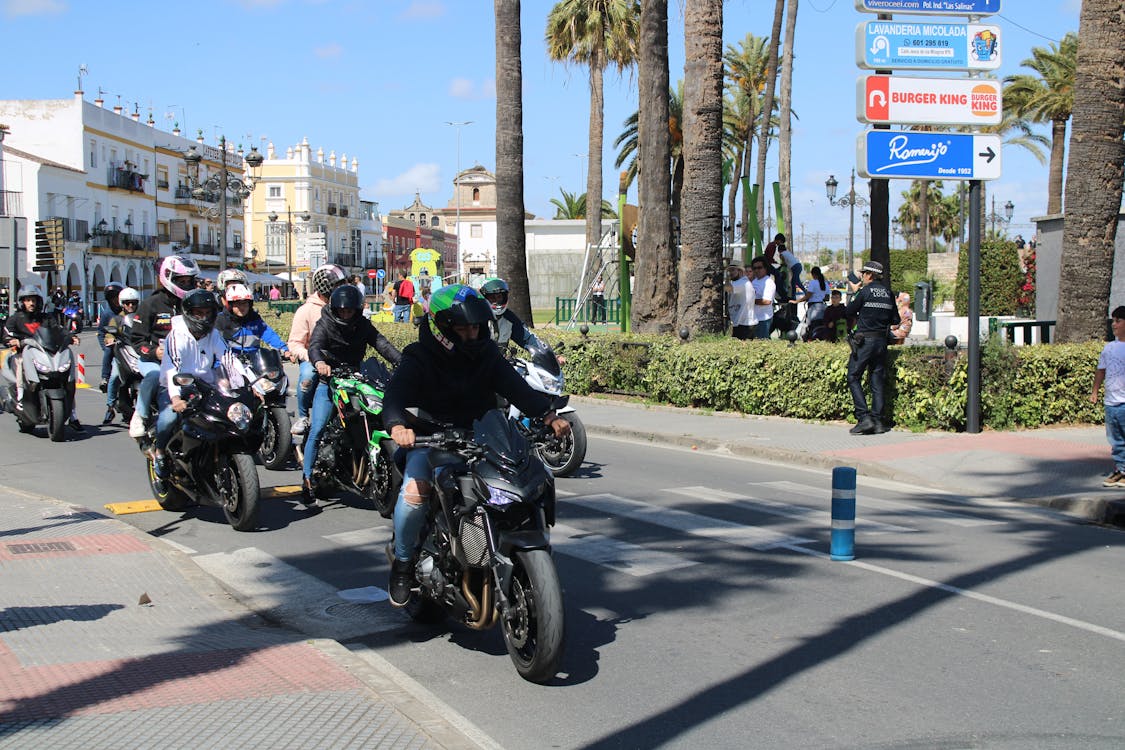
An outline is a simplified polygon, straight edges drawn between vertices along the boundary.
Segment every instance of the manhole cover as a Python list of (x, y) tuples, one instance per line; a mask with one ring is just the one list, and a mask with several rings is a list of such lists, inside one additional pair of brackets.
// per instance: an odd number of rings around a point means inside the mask
[(370, 618), (373, 611), (373, 607), (372, 603), (341, 602), (341, 603), (330, 605), (325, 610), (325, 614), (331, 617), (344, 619), (363, 618)]
[(63, 541), (64, 542), (43, 542), (12, 544), (5, 545), (11, 554), (21, 554), (51, 552), (76, 551), (76, 547), (71, 543)]

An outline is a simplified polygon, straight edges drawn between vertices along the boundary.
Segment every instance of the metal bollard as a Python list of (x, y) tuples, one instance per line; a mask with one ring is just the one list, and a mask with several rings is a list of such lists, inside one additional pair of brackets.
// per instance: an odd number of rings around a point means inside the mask
[(856, 469), (852, 467), (834, 467), (832, 477), (831, 526), (830, 556), (832, 561), (847, 561), (854, 560), (854, 552), (856, 505), (855, 501), (856, 479)]

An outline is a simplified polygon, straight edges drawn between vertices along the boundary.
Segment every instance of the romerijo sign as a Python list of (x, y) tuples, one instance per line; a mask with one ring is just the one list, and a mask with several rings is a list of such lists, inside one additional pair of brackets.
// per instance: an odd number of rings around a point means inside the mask
[(882, 178), (983, 180), (998, 179), (1001, 174), (1001, 138), (997, 135), (904, 131), (868, 130), (860, 136), (858, 144), (858, 171), (865, 178)]
[(870, 75), (857, 79), (857, 119), (869, 123), (958, 125), (990, 125), (1000, 123), (1002, 114), (1000, 81), (988, 79), (921, 78), (898, 76)]

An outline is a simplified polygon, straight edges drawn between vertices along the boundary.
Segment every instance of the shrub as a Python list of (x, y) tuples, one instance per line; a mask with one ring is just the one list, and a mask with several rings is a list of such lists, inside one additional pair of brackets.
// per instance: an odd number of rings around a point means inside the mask
[[(980, 285), (980, 315), (985, 316), (1014, 315), (1017, 308), (1019, 291), (1024, 275), (1021, 269), (1018, 252), (1014, 243), (1006, 240), (989, 239), (981, 242)], [(961, 248), (957, 273), (954, 301), (956, 315), (963, 316), (968, 314), (968, 283), (969, 247), (967, 243)]]

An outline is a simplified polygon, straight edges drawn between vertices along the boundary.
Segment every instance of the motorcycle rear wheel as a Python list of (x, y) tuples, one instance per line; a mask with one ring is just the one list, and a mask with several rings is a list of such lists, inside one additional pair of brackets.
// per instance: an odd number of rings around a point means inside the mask
[(515, 552), (515, 564), (508, 596), (509, 606), (507, 614), (501, 618), (501, 626), (506, 647), (518, 673), (526, 680), (537, 683), (546, 683), (556, 675), (563, 654), (565, 638), (564, 609), (561, 588), (551, 556), (546, 550), (529, 550)]
[(246, 454), (234, 454), (221, 457), (216, 473), (217, 484), (220, 494), (220, 503), (227, 521), (237, 531), (249, 531), (255, 529), (258, 524), (260, 493), (260, 488), (257, 470), (252, 457)]
[(568, 421), (571, 427), (571, 434), (563, 439), (554, 441), (558, 448), (554, 450), (544, 446), (537, 449), (538, 454), (552, 474), (556, 477), (567, 477), (574, 473), (581, 465), (585, 458), (587, 446), (587, 438), (584, 425), (576, 413), (568, 412), (557, 416)]
[(288, 413), (282, 406), (272, 406), (269, 411), (266, 421), (265, 432), (258, 454), (264, 467), (271, 470), (279, 470), (285, 466), (293, 443), (291, 433), (291, 421)]
[(56, 398), (47, 398), (47, 420), (50, 439), (54, 442), (64, 442), (66, 437), (65, 430), (67, 414), (64, 400)]

